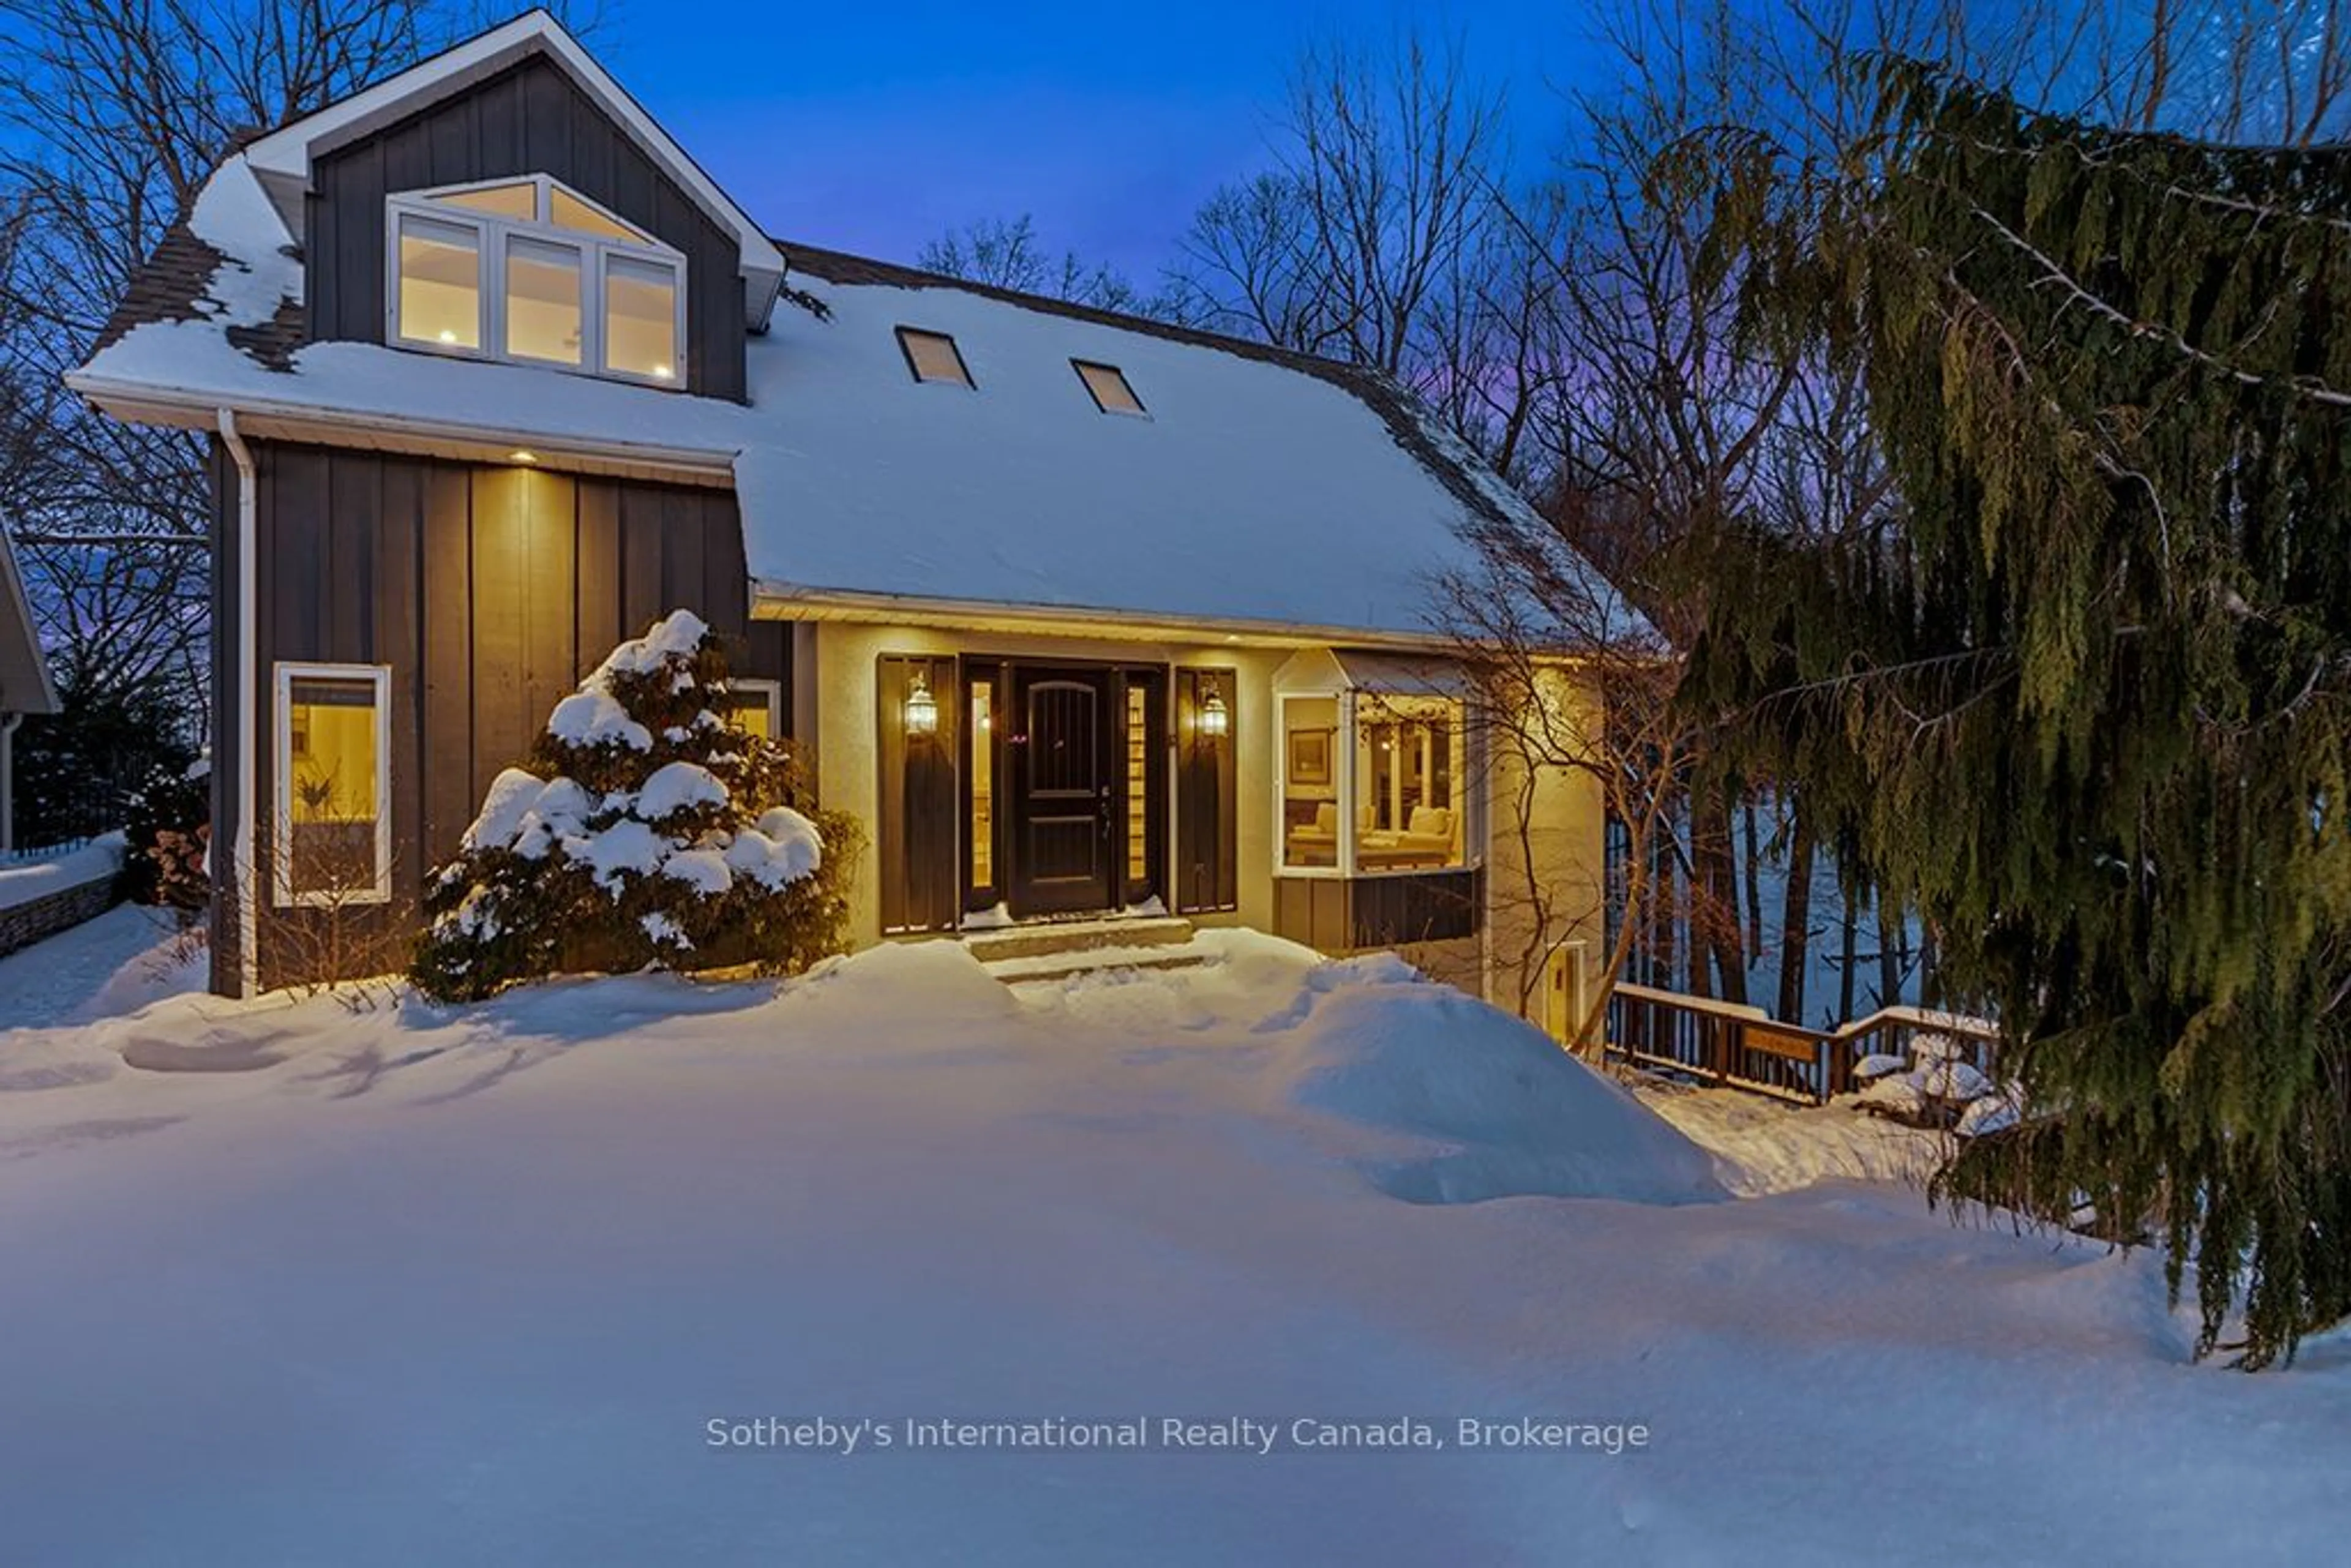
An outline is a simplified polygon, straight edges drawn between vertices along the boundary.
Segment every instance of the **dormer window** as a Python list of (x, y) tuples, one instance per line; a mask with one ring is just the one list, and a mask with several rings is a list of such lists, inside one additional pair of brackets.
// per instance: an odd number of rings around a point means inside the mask
[(675, 387), (684, 380), (685, 267), (683, 255), (545, 176), (397, 194), (387, 199), (391, 278), (386, 291), (389, 341), (440, 352), (554, 366), (613, 378)]

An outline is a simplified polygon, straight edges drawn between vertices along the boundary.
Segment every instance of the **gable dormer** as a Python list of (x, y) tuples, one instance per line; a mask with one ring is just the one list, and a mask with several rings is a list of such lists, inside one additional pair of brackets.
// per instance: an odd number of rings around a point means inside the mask
[(545, 12), (534, 12), (251, 144), (246, 156), (262, 180), (300, 193), (308, 340), (350, 340), (534, 364), (738, 400), (745, 396), (744, 337), (765, 325), (783, 274), (782, 256), (750, 220)]

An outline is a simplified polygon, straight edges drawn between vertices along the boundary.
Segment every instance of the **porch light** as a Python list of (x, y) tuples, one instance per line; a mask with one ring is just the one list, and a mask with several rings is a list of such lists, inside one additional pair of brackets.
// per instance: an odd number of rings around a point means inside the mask
[(929, 735), (935, 732), (937, 718), (937, 706), (924, 674), (916, 673), (912, 678), (912, 685), (904, 705), (904, 721), (905, 731), (911, 735)]
[(1197, 717), (1198, 729), (1201, 735), (1211, 739), (1220, 738), (1228, 734), (1229, 722), (1228, 710), (1218, 686), (1212, 682), (1208, 686)]

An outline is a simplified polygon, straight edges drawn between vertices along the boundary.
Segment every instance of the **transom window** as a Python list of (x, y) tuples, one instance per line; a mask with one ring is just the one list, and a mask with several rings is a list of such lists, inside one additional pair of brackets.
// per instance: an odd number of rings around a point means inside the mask
[(541, 176), (400, 194), (387, 198), (389, 340), (445, 353), (535, 363), (665, 386), (682, 384), (686, 273), (683, 255), (545, 176)]
[(1102, 412), (1144, 415), (1146, 411), (1121, 370), (1115, 366), (1073, 360), (1071, 363)]

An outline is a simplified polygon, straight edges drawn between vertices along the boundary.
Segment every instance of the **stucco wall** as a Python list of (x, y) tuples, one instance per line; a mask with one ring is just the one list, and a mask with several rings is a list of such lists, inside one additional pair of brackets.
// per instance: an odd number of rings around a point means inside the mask
[[(1604, 927), (1604, 801), (1599, 783), (1590, 773), (1552, 763), (1534, 768), (1534, 788), (1521, 806), (1521, 785), (1529, 774), (1524, 748), (1513, 743), (1510, 726), (1495, 725), (1487, 737), (1489, 850), (1488, 890), (1490, 1001), (1543, 1022), (1543, 974), (1549, 954), (1563, 943), (1584, 942), (1593, 961), (1598, 960)], [(1551, 742), (1602, 721), (1601, 698), (1587, 677), (1561, 670), (1549, 695), (1558, 713), (1549, 731)]]

